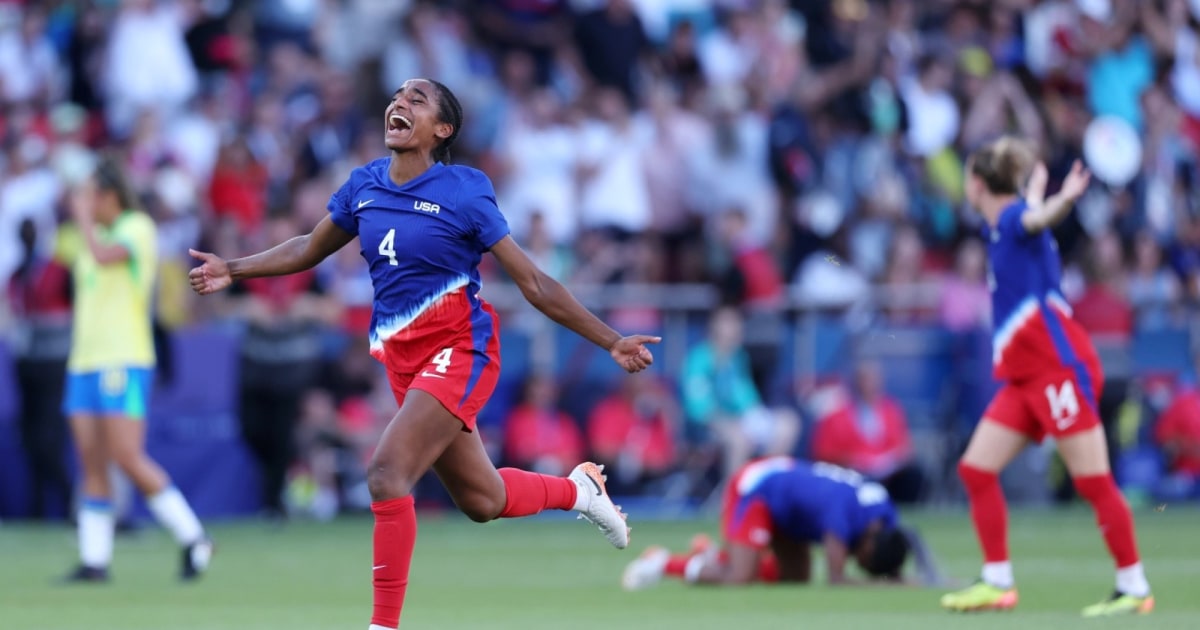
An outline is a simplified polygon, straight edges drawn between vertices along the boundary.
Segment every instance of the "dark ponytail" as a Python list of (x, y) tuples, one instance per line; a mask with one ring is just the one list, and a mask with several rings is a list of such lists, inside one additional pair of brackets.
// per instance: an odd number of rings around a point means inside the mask
[(463, 123), (463, 110), (461, 104), (451, 90), (440, 82), (429, 80), (437, 91), (438, 104), (439, 108), (438, 117), (440, 122), (450, 124), (452, 128), (451, 135), (434, 148), (432, 155), (435, 161), (445, 164), (450, 164), (450, 148), (458, 137)]

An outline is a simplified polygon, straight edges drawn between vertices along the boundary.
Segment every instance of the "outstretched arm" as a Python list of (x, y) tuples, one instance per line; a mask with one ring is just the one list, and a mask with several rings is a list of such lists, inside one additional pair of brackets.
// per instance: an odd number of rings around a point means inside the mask
[(189, 254), (205, 263), (189, 272), (189, 277), (193, 290), (202, 295), (207, 295), (225, 288), (235, 280), (258, 277), (286, 275), (310, 269), (351, 241), (354, 237), (332, 222), (327, 215), (309, 234), (295, 237), (263, 252), (247, 257), (226, 261), (213, 254), (190, 250)]
[(607, 325), (576, 300), (568, 290), (537, 267), (511, 236), (507, 236), (492, 246), (491, 251), (506, 272), (516, 283), (529, 303), (553, 320), (608, 351), (622, 368), (629, 372), (639, 372), (653, 363), (653, 356), (644, 344), (658, 343), (661, 338), (643, 335), (624, 337)]
[(1027, 232), (1034, 233), (1055, 226), (1063, 220), (1070, 211), (1076, 201), (1086, 190), (1090, 182), (1090, 172), (1076, 159), (1059, 192), (1048, 199), (1043, 199), (1048, 176), (1045, 164), (1039, 163), (1032, 174), (1026, 193), (1027, 210), (1021, 215), (1021, 222)]

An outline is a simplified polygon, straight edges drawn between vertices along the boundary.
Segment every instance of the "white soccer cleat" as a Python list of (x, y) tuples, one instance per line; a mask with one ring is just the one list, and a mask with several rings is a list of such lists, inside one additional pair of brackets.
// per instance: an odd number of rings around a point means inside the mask
[(576, 484), (578, 491), (578, 498), (575, 509), (580, 512), (579, 517), (597, 526), (611, 544), (619, 550), (628, 547), (630, 530), (626, 523), (626, 515), (621, 512), (619, 506), (614, 505), (605, 488), (605, 477), (602, 473), (603, 467), (588, 461), (577, 466), (568, 477)]
[(642, 590), (656, 585), (663, 577), (670, 555), (666, 549), (661, 547), (649, 547), (639, 557), (627, 565), (623, 573), (621, 583), (623, 588), (628, 591)]

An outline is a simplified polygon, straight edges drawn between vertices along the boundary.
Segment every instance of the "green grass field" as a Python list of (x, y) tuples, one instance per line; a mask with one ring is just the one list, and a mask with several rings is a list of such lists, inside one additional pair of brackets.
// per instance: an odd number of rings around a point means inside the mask
[[(459, 518), (422, 517), (403, 628), (571, 629), (696, 629), (821, 628), (890, 630), (941, 628), (1200, 628), (1200, 511), (1191, 508), (1138, 512), (1142, 551), (1160, 606), (1150, 617), (1087, 621), (1078, 618), (1078, 608), (1106, 595), (1112, 589), (1112, 570), (1087, 510), (1013, 514), (1011, 544), (1023, 601), (1016, 612), (962, 616), (943, 613), (936, 606), (938, 591), (912, 588), (756, 587), (718, 590), (668, 583), (649, 591), (625, 593), (617, 585), (622, 566), (647, 544), (666, 543), (680, 548), (696, 530), (716, 531), (712, 523), (636, 523), (632, 548), (614, 552), (587, 524), (555, 518), (476, 525)], [(220, 547), (211, 572), (199, 585), (180, 585), (174, 578), (178, 553), (165, 535), (153, 529), (117, 542), (113, 584), (97, 587), (60, 587), (50, 582), (74, 562), (74, 534), (64, 527), (46, 528), (7, 523), (0, 529), (0, 629), (7, 630), (293, 630), (366, 629), (370, 608), (370, 520), (362, 518), (322, 525), (299, 522), (278, 530), (256, 523), (219, 524), (211, 529)], [(964, 513), (909, 514), (908, 520), (922, 531), (948, 573), (969, 580), (977, 570), (977, 553)]]

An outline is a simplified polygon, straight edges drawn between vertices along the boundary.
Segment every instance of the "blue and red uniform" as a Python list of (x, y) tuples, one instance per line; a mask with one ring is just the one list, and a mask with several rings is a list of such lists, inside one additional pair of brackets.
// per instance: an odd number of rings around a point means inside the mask
[(1022, 199), (1003, 209), (996, 228), (984, 228), (989, 244), (989, 280), (996, 328), (993, 335), (994, 376), (1004, 383), (985, 413), (985, 417), (1040, 441), (1047, 435), (1061, 436), (1089, 429), (1099, 424), (1097, 408), (1103, 376), (1098, 356), (1085, 330), (1072, 319), (1072, 310), (1060, 290), (1061, 269), (1057, 244), (1048, 229), (1029, 234), (1021, 223), (1021, 216), (1028, 207)]
[(466, 430), (474, 430), (477, 415), (495, 388), (500, 369), (498, 318), (491, 306), (477, 296), (481, 286), (478, 266), (484, 253), (510, 233), (508, 225), (498, 208), (492, 184), (485, 174), (473, 168), (435, 163), (430, 169), (403, 185), (396, 185), (388, 175), (389, 158), (381, 158), (356, 169), (328, 203), (332, 223), (359, 238), (362, 256), (367, 261), (374, 286), (374, 299), (370, 337), (371, 354), (385, 365), (396, 400), (401, 405), (409, 388), (427, 392), (462, 421)]
[(856, 472), (826, 463), (809, 463), (789, 457), (772, 457), (749, 462), (735, 473), (726, 490), (722, 512), (722, 533), (726, 544), (741, 544), (760, 550), (768, 549), (773, 539), (780, 537), (794, 541), (820, 544), (829, 533), (850, 549), (854, 549), (870, 525), (879, 519), (886, 530), (897, 526), (897, 513), (885, 489), (878, 484), (866, 480)]

